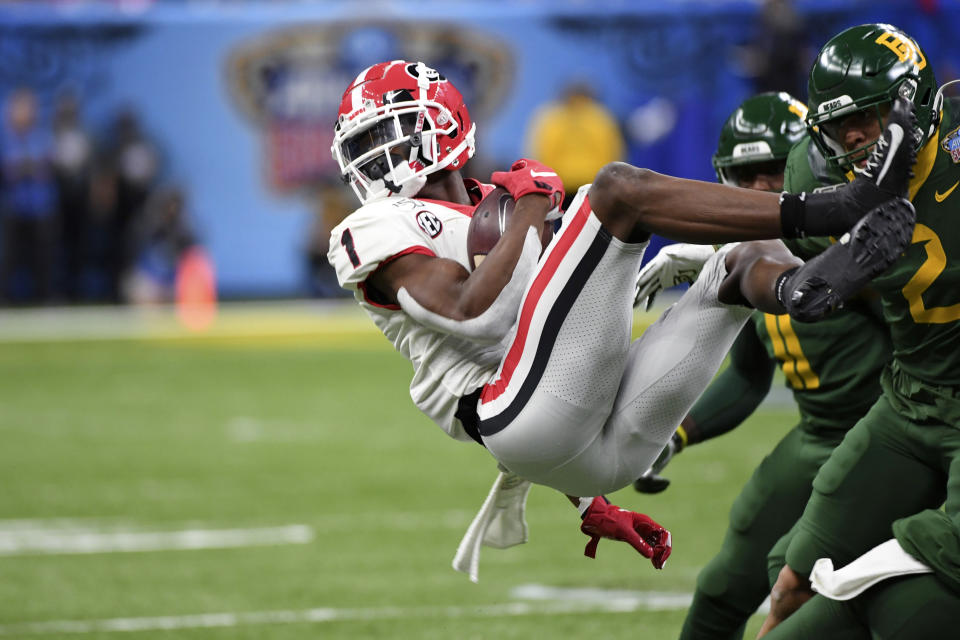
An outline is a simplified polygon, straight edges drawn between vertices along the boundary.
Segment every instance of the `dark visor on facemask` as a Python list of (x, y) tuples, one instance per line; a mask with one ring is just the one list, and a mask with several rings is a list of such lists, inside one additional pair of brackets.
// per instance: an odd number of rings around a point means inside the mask
[(348, 162), (356, 159), (374, 148), (393, 142), (399, 138), (395, 119), (390, 117), (379, 121), (352, 136), (343, 143), (341, 147), (343, 155)]
[(417, 118), (416, 114), (408, 113), (399, 116), (402, 131), (397, 131), (396, 119), (392, 117), (385, 118), (358, 132), (345, 141), (341, 146), (344, 157), (349, 162), (354, 160), (373, 149), (396, 141), (402, 137), (413, 132)]

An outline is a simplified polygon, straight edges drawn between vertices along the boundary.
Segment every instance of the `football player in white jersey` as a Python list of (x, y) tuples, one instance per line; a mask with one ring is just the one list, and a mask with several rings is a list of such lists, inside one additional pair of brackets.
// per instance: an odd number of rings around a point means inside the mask
[[(746, 305), (774, 313), (793, 312), (815, 318), (836, 306), (846, 278), (864, 278), (891, 263), (909, 240), (913, 211), (897, 197), (904, 193), (913, 155), (909, 145), (888, 144), (879, 153), (884, 172), (829, 194), (785, 196), (673, 178), (618, 162), (607, 166), (573, 200), (553, 241), (542, 251), (539, 230), (559, 213), (563, 185), (554, 171), (531, 160), (518, 160), (509, 171), (493, 173), (490, 182), (505, 187), (517, 202), (511, 222), (483, 262), (471, 272), (465, 245), (471, 212), (492, 186), (464, 179), (459, 171), (473, 154), (475, 129), (461, 95), (446, 78), (421, 62), (397, 61), (376, 64), (360, 73), (343, 95), (332, 150), (343, 174), (364, 205), (333, 229), (328, 257), (340, 281), (415, 370), (410, 389), (413, 402), (453, 438), (482, 443), (503, 468), (531, 482), (547, 485), (565, 493), (581, 512), (583, 532), (592, 537), (585, 553), (592, 556), (600, 536), (628, 542), (660, 569), (672, 549), (669, 532), (644, 515), (614, 507), (601, 495), (629, 485), (658, 455), (693, 402), (713, 376), (751, 311)], [(701, 243), (765, 240), (726, 246), (707, 262), (699, 279), (641, 338), (631, 343), (633, 284), (651, 231), (681, 241)], [(854, 225), (851, 242), (839, 243), (826, 263), (801, 265), (775, 238), (808, 234), (841, 235)], [(905, 123), (910, 119), (909, 103), (897, 117)]]

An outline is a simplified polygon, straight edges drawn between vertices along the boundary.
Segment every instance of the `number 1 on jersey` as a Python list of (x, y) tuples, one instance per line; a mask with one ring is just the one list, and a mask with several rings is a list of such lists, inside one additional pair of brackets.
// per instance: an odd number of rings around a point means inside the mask
[(353, 267), (356, 268), (360, 266), (361, 262), (356, 252), (352, 235), (349, 228), (346, 228), (341, 235), (340, 243), (344, 247)]

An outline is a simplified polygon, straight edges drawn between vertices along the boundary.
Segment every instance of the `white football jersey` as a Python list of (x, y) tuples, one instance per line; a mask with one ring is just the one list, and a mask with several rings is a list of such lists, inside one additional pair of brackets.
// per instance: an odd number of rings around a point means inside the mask
[(328, 259), (335, 269), (341, 287), (352, 291), (357, 301), (397, 350), (413, 363), (414, 373), (409, 390), (415, 405), (455, 439), (471, 440), (455, 416), (459, 399), (489, 381), (495, 374), (509, 340), (509, 335), (497, 345), (482, 345), (425, 327), (411, 318), (397, 305), (383, 305), (368, 299), (363, 283), (379, 266), (411, 252), (455, 260), (469, 270), (466, 240), (472, 209), (464, 211), (437, 202), (395, 197), (389, 197), (365, 204), (332, 229)]

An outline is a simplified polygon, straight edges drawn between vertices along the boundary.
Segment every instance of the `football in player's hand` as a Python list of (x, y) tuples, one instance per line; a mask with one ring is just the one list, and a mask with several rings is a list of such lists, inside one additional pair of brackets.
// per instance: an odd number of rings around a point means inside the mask
[[(513, 214), (516, 203), (508, 191), (502, 187), (497, 187), (482, 199), (475, 209), (467, 233), (467, 249), (471, 270), (475, 269), (492, 249), (508, 226), (510, 218)], [(541, 237), (542, 246), (546, 248), (552, 238), (553, 222), (546, 222)]]
[(513, 213), (516, 202), (504, 187), (497, 187), (482, 199), (475, 209), (467, 233), (467, 249), (471, 268), (475, 269), (493, 248), (507, 227), (507, 221)]

